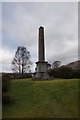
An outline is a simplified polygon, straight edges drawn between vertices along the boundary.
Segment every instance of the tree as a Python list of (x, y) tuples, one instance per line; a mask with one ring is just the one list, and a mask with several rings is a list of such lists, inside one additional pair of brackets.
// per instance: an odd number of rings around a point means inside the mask
[(61, 66), (59, 69), (59, 77), (65, 79), (69, 79), (73, 78), (73, 72), (72, 68), (64, 66)]
[(23, 74), (30, 71), (32, 63), (30, 60), (30, 52), (25, 48), (27, 47), (20, 46), (16, 49), (18, 50), (15, 52), (15, 57), (13, 58), (12, 65), (12, 70), (15, 72)]
[(54, 61), (52, 65), (52, 69), (57, 68), (60, 66), (61, 62), (59, 61)]

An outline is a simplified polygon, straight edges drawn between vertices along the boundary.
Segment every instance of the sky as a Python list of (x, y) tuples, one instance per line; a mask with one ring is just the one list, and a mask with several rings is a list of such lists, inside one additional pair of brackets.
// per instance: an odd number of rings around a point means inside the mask
[[(0, 42), (0, 54), (3, 54), (0, 57), (0, 70), (1, 72), (1, 67), (3, 72), (11, 72), (11, 63), (12, 61), (18, 46), (22, 46), (26, 47), (29, 52), (30, 50), (31, 55), (31, 59), (33, 63), (32, 71), (34, 71), (35, 67), (35, 62), (39, 61), (38, 60), (38, 30), (40, 26), (43, 26), (44, 28), (45, 42), (46, 62), (47, 60), (51, 65), (54, 61), (58, 60), (62, 62), (62, 64), (67, 64), (73, 61), (79, 60), (78, 59), (78, 3), (76, 2), (3, 2), (2, 5), (2, 11), (0, 11), (2, 14), (2, 45)], [(1, 58), (2, 56), (2, 61), (1, 62)], [(1, 19), (0, 21), (1, 23)]]

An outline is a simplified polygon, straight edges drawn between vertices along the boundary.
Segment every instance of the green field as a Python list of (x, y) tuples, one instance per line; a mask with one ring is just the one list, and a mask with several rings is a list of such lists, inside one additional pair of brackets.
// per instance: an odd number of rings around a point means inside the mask
[(11, 80), (11, 87), (10, 94), (12, 102), (10, 105), (4, 105), (3, 108), (3, 118), (78, 118), (78, 79), (58, 79), (47, 81), (33, 81), (30, 79), (18, 79), (16, 80)]

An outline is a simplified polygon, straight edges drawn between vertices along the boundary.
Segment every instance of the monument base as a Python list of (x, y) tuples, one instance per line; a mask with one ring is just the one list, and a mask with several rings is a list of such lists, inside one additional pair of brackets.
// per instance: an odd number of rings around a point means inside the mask
[(41, 72), (43, 73), (39, 72), (41, 73), (36, 73), (34, 79), (39, 80), (48, 80), (49, 78), (49, 77), (48, 73), (45, 73)]
[(42, 61), (38, 61), (40, 62), (36, 62), (37, 68), (36, 73), (34, 77), (34, 80), (45, 80), (49, 79), (49, 76), (47, 72), (48, 66), (48, 62)]

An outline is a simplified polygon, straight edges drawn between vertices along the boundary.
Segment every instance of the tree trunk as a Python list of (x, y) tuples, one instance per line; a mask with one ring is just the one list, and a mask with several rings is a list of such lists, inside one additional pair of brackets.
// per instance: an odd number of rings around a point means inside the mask
[(24, 70), (23, 65), (22, 63), (22, 76), (24, 74)]
[(19, 73), (21, 73), (20, 61), (19, 59)]

